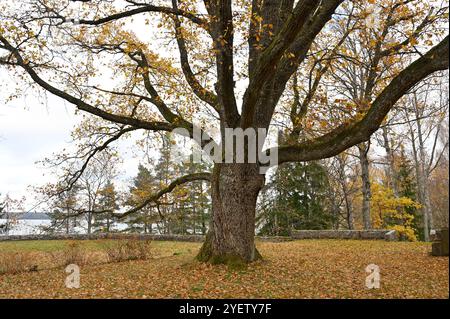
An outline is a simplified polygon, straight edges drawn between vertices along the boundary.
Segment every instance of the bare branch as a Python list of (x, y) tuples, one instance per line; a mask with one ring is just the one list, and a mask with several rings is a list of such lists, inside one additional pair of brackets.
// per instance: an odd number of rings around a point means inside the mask
[(129, 215), (133, 214), (139, 211), (148, 205), (157, 202), (159, 198), (173, 191), (176, 187), (189, 182), (198, 181), (211, 181), (211, 173), (195, 173), (193, 174), (185, 175), (185, 176), (178, 178), (169, 184), (168, 186), (161, 190), (159, 192), (149, 196), (146, 200), (139, 205), (128, 211), (124, 213), (120, 214), (114, 214), (117, 218), (122, 219)]
[(130, 128), (122, 128), (115, 134), (101, 145), (94, 148), (87, 157), (84, 162), (80, 169), (75, 172), (71, 174), (67, 181), (67, 186), (63, 189), (58, 191), (57, 195), (61, 194), (62, 192), (66, 192), (71, 190), (81, 177), (88, 166), (89, 162), (95, 157), (95, 155), (105, 150), (114, 142), (121, 138), (125, 134), (137, 130), (137, 129), (132, 127)]
[[(151, 5), (147, 4), (134, 9), (114, 14), (101, 18), (93, 20), (82, 19), (75, 21), (79, 24), (96, 26), (104, 24), (110, 22), (133, 16), (144, 13), (156, 12), (178, 16), (182, 16), (188, 19), (192, 22), (206, 29), (208, 28), (208, 22), (200, 17), (192, 13), (182, 10), (169, 7)], [(51, 9), (47, 8), (50, 11), (55, 15), (47, 17), (49, 18), (60, 19), (65, 22), (70, 21), (74, 21), (74, 19), (68, 18), (63, 16)]]

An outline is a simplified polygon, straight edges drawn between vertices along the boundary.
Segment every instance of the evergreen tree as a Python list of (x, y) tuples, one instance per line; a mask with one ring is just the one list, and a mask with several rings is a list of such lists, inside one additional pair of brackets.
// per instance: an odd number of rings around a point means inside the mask
[[(397, 183), (399, 190), (399, 196), (408, 198), (414, 201), (418, 201), (416, 179), (414, 175), (414, 167), (410, 159), (406, 155), (404, 148), (402, 146), (398, 161)], [(418, 235), (419, 239), (422, 240), (424, 239), (423, 225), (422, 227), (423, 220), (419, 210), (416, 206), (410, 206), (405, 208), (406, 213), (413, 216), (412, 227)]]
[[(170, 159), (172, 140), (170, 134), (161, 134), (162, 145), (159, 150), (160, 156), (154, 168), (155, 176), (154, 174), (156, 189), (161, 189), (167, 186), (176, 176), (175, 166)], [(160, 204), (156, 207), (160, 218), (159, 231), (168, 234), (174, 233), (171, 227), (176, 227), (177, 223), (177, 216), (173, 214), (174, 208), (177, 204), (177, 202), (172, 201), (173, 196), (176, 196), (176, 193), (167, 194), (160, 198)]]
[[(158, 233), (175, 234), (206, 234), (208, 228), (211, 203), (208, 193), (208, 184), (202, 181), (196, 181), (185, 185), (179, 186), (170, 193), (163, 196), (159, 199), (157, 203), (150, 204), (145, 207), (137, 214), (127, 220), (129, 226), (129, 230), (139, 232), (152, 232), (152, 225), (156, 226)], [(171, 157), (170, 145), (173, 143), (169, 134), (162, 135), (163, 142), (163, 146), (159, 151), (159, 156), (153, 171), (148, 170), (145, 166), (139, 165), (137, 174), (130, 189), (130, 195), (126, 203), (131, 206), (136, 206), (144, 201), (149, 197), (159, 190), (167, 186), (176, 176), (195, 173), (201, 171), (209, 171), (210, 165), (203, 163), (174, 163)]]
[(103, 213), (96, 214), (95, 219), (94, 226), (97, 232), (104, 232), (108, 233), (113, 230), (113, 226), (116, 220), (114, 213), (119, 207), (117, 202), (118, 198), (118, 194), (112, 181), (108, 181), (104, 188), (100, 190), (97, 210)]
[(66, 234), (73, 233), (75, 228), (80, 224), (77, 217), (78, 199), (78, 195), (79, 189), (78, 185), (74, 185), (71, 190), (64, 192), (58, 194), (58, 196), (54, 197), (51, 205), (52, 207), (52, 213), (50, 214), (51, 222), (50, 226), (46, 227), (45, 230), (47, 232), (62, 232)]
[[(147, 168), (141, 164), (138, 165), (138, 173), (132, 182), (133, 184), (130, 188), (130, 196), (125, 203), (131, 206), (137, 206), (152, 194), (155, 188), (155, 178)], [(148, 206), (141, 209), (139, 213), (127, 218), (126, 222), (128, 225), (128, 231), (136, 232), (151, 233), (153, 229), (152, 226), (158, 219), (153, 207)]]
[(267, 186), (261, 205), (261, 214), (259, 217), (259, 222), (261, 226), (260, 233), (264, 235), (288, 235), (292, 229), (308, 229), (315, 230), (332, 228), (335, 218), (328, 208), (328, 200), (327, 196), (329, 185), (327, 173), (324, 167), (317, 162), (311, 162), (309, 163), (299, 163), (283, 165), (279, 167), (275, 175), (272, 183)]
[[(189, 185), (180, 187), (177, 192), (174, 193), (177, 205), (175, 205), (173, 214), (175, 215), (179, 225), (174, 225), (173, 232), (183, 234), (205, 234), (208, 228), (211, 205), (210, 199), (208, 195), (208, 183), (201, 181), (197, 181), (189, 184)], [(210, 170), (210, 166), (206, 163), (194, 163), (191, 162), (178, 165), (177, 168), (180, 174), (190, 174), (201, 171), (206, 171)]]

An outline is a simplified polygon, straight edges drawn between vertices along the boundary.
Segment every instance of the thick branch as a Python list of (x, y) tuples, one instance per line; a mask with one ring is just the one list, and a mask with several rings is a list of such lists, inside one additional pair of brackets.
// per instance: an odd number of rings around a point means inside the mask
[(234, 38), (232, 4), (232, 0), (219, 0), (215, 2), (211, 1), (206, 2), (208, 12), (211, 17), (211, 31), (214, 41), (214, 46), (216, 58), (217, 72), (217, 78), (216, 91), (218, 95), (218, 100), (220, 104), (221, 118), (226, 122), (228, 126), (234, 127), (239, 120), (240, 116), (238, 112), (234, 89), (235, 84), (234, 79), (234, 63), (233, 48)]
[[(169, 7), (150, 5), (146, 5), (135, 9), (114, 14), (101, 18), (93, 20), (82, 19), (75, 21), (79, 24), (89, 25), (96, 26), (104, 24), (109, 22), (118, 20), (136, 15), (143, 13), (154, 12), (169, 14), (177, 16), (182, 16), (188, 19), (194, 23), (206, 28), (207, 28), (208, 22), (205, 20), (192, 13), (182, 10)], [(59, 14), (57, 12), (55, 17), (49, 17), (52, 18), (56, 18), (61, 19), (64, 21), (74, 21), (74, 19), (70, 19)]]
[(278, 151), (279, 157), (279, 163), (316, 160), (334, 156), (353, 146), (368, 140), (373, 133), (379, 128), (387, 114), (399, 99), (418, 83), (436, 71), (445, 70), (449, 68), (449, 41), (448, 36), (440, 43), (423, 56), (411, 64), (398, 75), (391, 82), (380, 94), (375, 100), (366, 115), (359, 122), (348, 124), (344, 124), (327, 134), (318, 138), (301, 144), (289, 146), (281, 146)]
[(175, 180), (166, 187), (158, 192), (150, 196), (143, 202), (141, 204), (126, 212), (121, 214), (115, 214), (118, 218), (122, 219), (129, 215), (133, 214), (139, 211), (148, 205), (154, 202), (157, 202), (159, 198), (173, 191), (176, 187), (184, 184), (189, 182), (198, 181), (210, 181), (211, 177), (211, 173), (197, 173), (186, 175)]
[[(248, 127), (252, 125), (255, 118), (255, 114), (262, 112), (267, 113), (266, 119), (271, 118), (272, 112), (282, 93), (288, 80), (295, 71), (300, 63), (302, 63), (312, 43), (336, 10), (343, 0), (312, 1), (303, 0), (298, 2), (292, 14), (274, 38), (272, 42), (263, 52), (260, 56), (256, 65), (250, 77), (250, 83), (245, 93), (244, 98), (241, 122), (241, 127)], [(270, 97), (274, 102), (271, 109), (267, 110), (256, 110), (259, 100)], [(271, 92), (262, 92), (268, 88)], [(268, 123), (256, 123), (260, 126)]]
[(241, 122), (241, 126), (245, 128), (251, 125), (255, 115), (257, 101), (261, 90), (267, 80), (273, 77), (276, 66), (288, 47), (293, 43), (295, 39), (302, 29), (310, 15), (316, 9), (320, 2), (313, 0), (301, 0), (296, 6), (293, 12), (267, 48), (261, 53), (257, 60), (256, 64), (250, 77), (250, 82), (244, 96), (244, 101)]
[[(192, 89), (195, 94), (203, 101), (207, 103), (213, 107), (213, 108), (217, 109), (217, 96), (213, 93), (205, 89), (199, 82), (194, 74), (190, 65), (185, 40), (183, 36), (181, 26), (181, 22), (177, 15), (174, 17), (175, 29), (175, 33), (179, 51), (180, 55), (180, 59), (182, 70), (188, 83)], [(177, 0), (172, 0), (172, 2), (174, 9), (177, 9)]]
[(139, 60), (131, 56), (139, 65), (143, 69), (142, 74), (145, 88), (150, 95), (153, 104), (157, 107), (159, 112), (168, 122), (175, 124), (187, 126), (193, 126), (180, 116), (172, 112), (166, 104), (161, 98), (157, 91), (150, 81), (150, 75), (148, 70), (150, 70), (150, 65), (146, 57), (144, 52), (140, 51), (138, 53), (141, 59)]
[(250, 20), (249, 33), (249, 74), (253, 74), (254, 70), (254, 67), (258, 61), (258, 56), (272, 41), (274, 37), (279, 31), (292, 13), (294, 4), (294, 0), (252, 0), (252, 15)]
[(110, 113), (96, 107), (76, 97), (57, 88), (39, 76), (36, 72), (30, 65), (30, 63), (24, 60), (17, 49), (12, 46), (1, 34), (0, 36), (0, 41), (16, 60), (13, 64), (23, 68), (33, 80), (36, 83), (47, 91), (59, 97), (76, 106), (80, 110), (84, 111), (97, 116), (105, 120), (116, 123), (127, 125), (138, 128), (155, 131), (171, 131), (175, 128), (172, 124), (164, 122), (150, 122), (127, 116)]

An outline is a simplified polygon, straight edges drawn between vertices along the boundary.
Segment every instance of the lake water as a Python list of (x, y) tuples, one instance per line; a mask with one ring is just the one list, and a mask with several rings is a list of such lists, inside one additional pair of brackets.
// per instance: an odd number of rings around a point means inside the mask
[[(52, 223), (51, 222), (50, 220), (19, 220), (15, 221), (11, 228), (9, 232), (9, 235), (23, 235), (38, 234), (42, 233), (41, 226), (48, 226)], [(0, 219), (0, 225), (6, 223), (6, 219)]]
[[(33, 220), (29, 219), (23, 220), (16, 220), (12, 226), (9, 231), (9, 235), (25, 235), (40, 234), (44, 233), (40, 227), (50, 226), (52, 221), (48, 219), (44, 220), (38, 220), (40, 219)], [(123, 230), (127, 228), (127, 225), (123, 223), (114, 223), (114, 230)], [(77, 227), (71, 232), (76, 233), (86, 233), (86, 225), (82, 225), (85, 227)], [(6, 219), (0, 219), (0, 225), (6, 223)], [(0, 235), (5, 235), (3, 234), (0, 233)]]

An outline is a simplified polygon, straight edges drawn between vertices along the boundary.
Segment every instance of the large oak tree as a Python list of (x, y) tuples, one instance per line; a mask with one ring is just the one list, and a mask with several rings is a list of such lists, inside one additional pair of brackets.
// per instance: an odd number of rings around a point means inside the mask
[[(31, 0), (24, 2), (6, 0), (0, 15), (0, 64), (9, 69), (18, 77), (74, 105), (79, 111), (92, 115), (79, 129), (79, 134), (92, 135), (94, 131), (102, 137), (83, 158), (86, 165), (71, 175), (67, 184), (74, 184), (91, 158), (119, 139), (134, 131), (169, 131), (181, 127), (186, 129), (192, 138), (197, 125), (192, 120), (198, 114), (207, 114), (208, 126), (220, 125), (220, 135), (215, 143), (222, 146), (226, 128), (269, 128), (294, 75), (303, 70), (308, 59), (323, 52), (315, 52), (315, 42), (330, 36), (329, 25), (347, 23), (347, 28), (361, 28), (370, 14), (370, 7), (375, 1), (341, 0), (173, 0), (169, 1), (131, 0), (103, 0), (81, 1)], [(416, 47), (428, 26), (443, 23), (435, 18), (423, 19), (433, 12), (425, 1), (403, 0), (376, 1), (382, 16), (374, 20), (402, 24), (396, 35), (380, 34), (372, 56), (374, 68), (397, 53), (413, 57), (410, 64), (384, 78), (383, 87), (375, 91), (368, 87), (371, 97), (361, 101), (363, 106), (358, 115), (335, 124), (324, 134), (307, 139), (291, 139), (271, 150), (279, 153), (279, 163), (317, 160), (337, 155), (348, 148), (366, 141), (379, 127), (396, 102), (418, 83), (433, 73), (448, 68), (449, 49), (448, 37), (439, 33), (430, 36), (440, 44)], [(199, 260), (226, 263), (230, 258), (250, 262), (260, 257), (254, 243), (255, 211), (258, 195), (266, 179), (260, 172), (261, 163), (215, 163), (212, 173), (202, 172), (180, 177), (127, 213), (132, 215), (183, 183), (198, 180), (210, 180), (213, 206), (212, 220), (207, 238), (199, 254)], [(330, 37), (330, 49), (346, 39)], [(306, 110), (301, 108), (296, 111), (303, 117)], [(333, 109), (333, 99), (326, 102)], [(345, 57), (333, 54), (336, 59)], [(423, 27), (419, 20), (427, 22)], [(377, 29), (368, 31), (377, 34)]]

